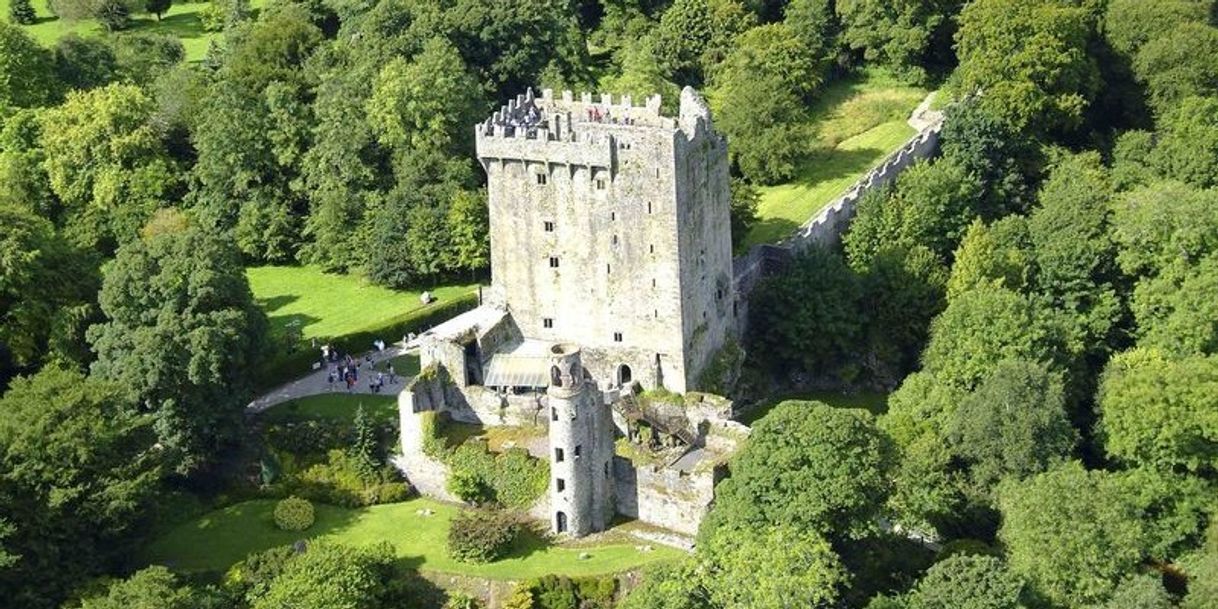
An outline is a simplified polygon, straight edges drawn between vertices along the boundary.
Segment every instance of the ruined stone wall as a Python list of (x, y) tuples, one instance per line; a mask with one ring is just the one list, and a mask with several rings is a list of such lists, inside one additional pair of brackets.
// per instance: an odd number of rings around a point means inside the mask
[[(592, 363), (602, 384), (615, 383), (617, 365), (628, 364), (645, 387), (661, 381), (671, 390), (684, 391), (710, 353), (715, 352), (730, 324), (720, 319), (730, 296), (730, 203), (725, 142), (714, 132), (704, 103), (690, 90), (683, 94), (679, 118), (661, 117), (658, 97), (638, 107), (627, 97), (616, 101), (605, 95), (597, 102), (588, 94), (577, 101), (567, 92), (562, 98), (521, 96), (476, 128), (477, 151), (488, 177), (492, 278), (488, 301), (509, 309), (524, 336), (557, 342), (573, 342), (603, 355)], [(511, 126), (529, 112), (540, 112), (543, 119), (529, 128)]]
[(636, 465), (627, 459), (615, 456), (613, 469), (616, 506), (617, 512), (627, 517), (636, 518), (642, 522), (688, 535), (696, 535), (699, 525), (709, 510), (713, 499), (716, 476), (714, 470), (700, 471), (686, 473), (656, 465)]
[(407, 479), (417, 492), (422, 495), (446, 501), (460, 501), (447, 490), (447, 465), (423, 453), (423, 432), (419, 412), (438, 410), (444, 390), (438, 381), (414, 382), (399, 394), (399, 414), (401, 454), (393, 458), (392, 463)]

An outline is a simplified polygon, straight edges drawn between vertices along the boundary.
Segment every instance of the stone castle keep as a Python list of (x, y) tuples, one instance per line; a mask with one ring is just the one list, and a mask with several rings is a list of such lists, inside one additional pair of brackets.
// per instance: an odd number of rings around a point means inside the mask
[[(482, 305), (429, 330), (418, 339), (423, 373), (400, 397), (403, 454), (397, 463), (420, 493), (450, 500), (445, 465), (423, 453), (421, 413), (431, 411), (465, 423), (545, 427), (546, 445), (530, 447), (531, 453), (550, 462), (550, 491), (530, 511), (557, 532), (580, 536), (605, 529), (616, 513), (691, 536), (710, 503), (721, 465), (748, 429), (730, 420), (730, 402), (694, 392), (701, 372), (736, 329), (729, 212), (730, 198), (726, 139), (715, 132), (705, 101), (690, 88), (684, 89), (676, 118), (661, 115), (658, 95), (635, 107), (628, 96), (620, 98), (525, 93), (476, 126), (477, 153), (488, 177), (492, 283)], [(623, 441), (654, 447), (663, 458), (629, 459), (615, 447)], [(666, 402), (635, 397), (639, 390), (665, 389)]]

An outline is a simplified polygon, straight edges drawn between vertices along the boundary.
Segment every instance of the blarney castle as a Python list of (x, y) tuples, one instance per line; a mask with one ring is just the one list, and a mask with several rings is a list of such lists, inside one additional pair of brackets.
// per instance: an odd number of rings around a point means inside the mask
[(477, 155), (488, 177), (492, 283), (481, 305), (424, 333), (418, 340), (424, 372), (400, 398), (403, 455), (397, 463), (420, 493), (449, 500), (446, 465), (423, 453), (422, 413), (431, 411), (454, 421), (484, 425), (544, 427), (546, 440), (529, 451), (550, 461), (550, 490), (529, 511), (558, 534), (581, 536), (606, 529), (616, 514), (685, 535), (692, 535), (709, 507), (724, 462), (749, 429), (730, 420), (731, 402), (695, 391), (700, 374), (737, 328), (729, 216), (729, 172), (726, 139), (715, 131), (706, 102), (690, 87), (681, 93), (677, 117), (663, 116), (658, 95), (637, 106), (630, 97), (525, 93), (476, 126)]

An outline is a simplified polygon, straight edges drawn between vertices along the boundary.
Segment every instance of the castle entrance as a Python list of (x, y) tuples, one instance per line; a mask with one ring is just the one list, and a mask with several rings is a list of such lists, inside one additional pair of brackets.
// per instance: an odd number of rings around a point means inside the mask
[(632, 382), (632, 372), (630, 367), (624, 363), (618, 366), (618, 385), (624, 387)]
[(567, 532), (568, 528), (567, 517), (565, 513), (561, 511), (556, 513), (556, 529), (557, 533), (563, 533)]

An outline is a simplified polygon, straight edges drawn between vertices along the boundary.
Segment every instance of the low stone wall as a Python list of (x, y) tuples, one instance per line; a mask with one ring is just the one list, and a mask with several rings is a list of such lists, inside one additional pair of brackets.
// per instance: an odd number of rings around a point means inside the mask
[(714, 495), (713, 490), (716, 479), (714, 471), (688, 473), (653, 465), (636, 465), (623, 457), (614, 457), (615, 500), (617, 512), (622, 515), (638, 519), (643, 522), (690, 536), (696, 535), (698, 527), (708, 511)]
[(401, 453), (392, 460), (393, 465), (403, 474), (419, 494), (445, 501), (460, 501), (447, 490), (447, 465), (425, 454), (423, 450), (423, 431), (421, 425), (422, 418), (417, 413), (433, 409), (429, 395), (438, 383), (426, 382), (417, 382), (399, 394), (399, 409)]

